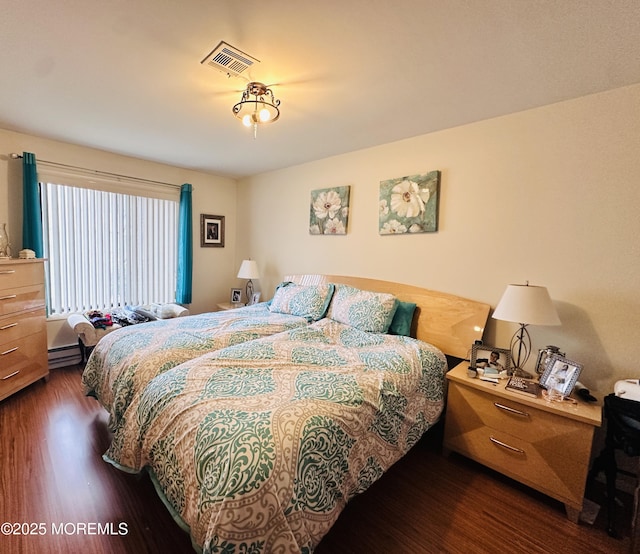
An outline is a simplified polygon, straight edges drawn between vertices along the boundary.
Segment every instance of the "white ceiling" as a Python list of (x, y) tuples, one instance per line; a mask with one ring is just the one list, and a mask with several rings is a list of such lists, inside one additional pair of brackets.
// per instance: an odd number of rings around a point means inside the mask
[[(0, 127), (201, 171), (236, 177), (250, 175), (640, 82), (640, 0), (321, 0), (25, 0), (3, 3), (0, 16)], [(271, 85), (281, 104), (281, 120), (259, 129), (257, 139), (230, 113), (248, 80), (228, 77), (200, 63), (221, 39), (261, 60), (248, 77)]]

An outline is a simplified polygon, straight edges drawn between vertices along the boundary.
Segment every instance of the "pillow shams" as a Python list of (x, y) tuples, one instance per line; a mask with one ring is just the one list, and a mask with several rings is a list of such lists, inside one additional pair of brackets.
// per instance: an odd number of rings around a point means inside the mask
[(271, 312), (288, 314), (307, 318), (310, 321), (317, 321), (325, 316), (335, 288), (334, 284), (314, 285), (298, 285), (290, 282), (286, 282), (278, 286), (269, 306)]
[(387, 333), (397, 306), (397, 299), (391, 294), (364, 291), (345, 285), (337, 285), (327, 316), (332, 319), (341, 323), (349, 325), (363, 331), (379, 333)]
[(414, 313), (417, 305), (414, 303), (399, 301), (397, 303), (397, 308), (388, 331), (389, 334), (407, 336), (411, 336), (411, 329)]

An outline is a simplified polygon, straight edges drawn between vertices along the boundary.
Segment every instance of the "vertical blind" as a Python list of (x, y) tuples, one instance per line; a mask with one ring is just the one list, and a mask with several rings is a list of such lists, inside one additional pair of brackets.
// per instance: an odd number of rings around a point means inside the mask
[(42, 183), (43, 224), (45, 256), (48, 260), (47, 298), (50, 315), (83, 312), (90, 310), (107, 310), (128, 305), (171, 302), (175, 299), (176, 277), (178, 201), (104, 191), (50, 183)]

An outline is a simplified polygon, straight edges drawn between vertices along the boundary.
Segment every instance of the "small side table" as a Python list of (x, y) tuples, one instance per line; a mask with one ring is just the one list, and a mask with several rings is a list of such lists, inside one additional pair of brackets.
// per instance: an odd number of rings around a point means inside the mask
[(468, 362), (462, 362), (447, 374), (448, 388), (444, 443), (444, 451), (456, 451), (513, 479), (562, 502), (571, 521), (577, 523), (582, 509), (594, 431), (602, 422), (602, 406), (577, 400), (575, 404), (568, 402), (548, 402), (542, 398), (535, 398), (505, 390), (506, 379), (496, 384), (467, 376)]
[(227, 310), (239, 308), (244, 306), (244, 304), (240, 303), (218, 303), (217, 306), (218, 310), (222, 311)]

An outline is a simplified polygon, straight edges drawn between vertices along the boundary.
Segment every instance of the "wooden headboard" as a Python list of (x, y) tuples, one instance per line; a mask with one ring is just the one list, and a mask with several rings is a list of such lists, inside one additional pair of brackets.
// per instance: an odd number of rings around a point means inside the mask
[(328, 283), (345, 284), (367, 291), (391, 293), (402, 301), (416, 303), (417, 307), (412, 324), (412, 336), (436, 346), (445, 354), (459, 358), (466, 358), (475, 340), (481, 340), (490, 309), (490, 305), (457, 296), (409, 285), (386, 281), (356, 277), (325, 275), (290, 275), (283, 277), (287, 281), (307, 285)]

